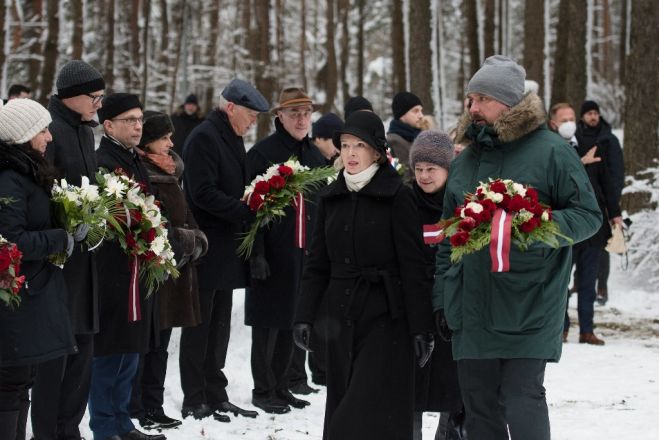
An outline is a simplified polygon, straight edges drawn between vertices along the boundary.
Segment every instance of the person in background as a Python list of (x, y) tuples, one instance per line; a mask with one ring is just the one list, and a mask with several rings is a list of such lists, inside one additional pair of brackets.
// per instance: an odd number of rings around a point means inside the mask
[(171, 119), (174, 129), (172, 140), (174, 144), (173, 151), (180, 157), (182, 157), (184, 145), (186, 140), (194, 128), (198, 126), (205, 119), (201, 116), (197, 95), (191, 94), (186, 97), (184, 102), (175, 113), (171, 115)]
[[(117, 242), (106, 242), (97, 250), (97, 262), (99, 282), (99, 330), (94, 339), (94, 357), (92, 363), (92, 375), (88, 406), (90, 419), (89, 424), (95, 440), (149, 440), (166, 440), (164, 435), (148, 435), (136, 429), (131, 419), (129, 406), (133, 381), (138, 369), (140, 355), (145, 353), (158, 342), (157, 294), (146, 297), (147, 288), (141, 280), (139, 284), (141, 317), (129, 321), (129, 288), (131, 280), (130, 258)], [(115, 93), (105, 97), (97, 114), (105, 132), (96, 153), (98, 167), (111, 171), (121, 168), (126, 174), (146, 188), (146, 192), (153, 193), (144, 164), (135, 149), (142, 137), (143, 119), (142, 105), (135, 94)]]
[(201, 315), (198, 291), (196, 260), (207, 252), (208, 245), (205, 234), (199, 229), (186, 202), (180, 183), (184, 170), (183, 160), (171, 149), (173, 145), (171, 138), (174, 129), (170, 118), (167, 114), (151, 111), (146, 111), (140, 144), (135, 149), (142, 158), (149, 177), (149, 181), (156, 192), (167, 221), (168, 235), (174, 251), (180, 275), (177, 279), (168, 278), (155, 293), (158, 297), (159, 331), (159, 343), (140, 358), (140, 364), (133, 383), (131, 402), (131, 417), (138, 419), (141, 426), (146, 429), (169, 429), (180, 425), (181, 421), (167, 416), (163, 411), (164, 386), (167, 369), (168, 347), (173, 327), (192, 327), (201, 323)]
[(7, 240), (16, 244), (22, 255), (21, 273), (26, 279), (18, 294), (21, 303), (13, 309), (0, 303), (0, 402), (0, 438), (4, 440), (24, 440), (30, 401), (29, 392), (37, 365), (56, 359), (62, 359), (75, 351), (75, 343), (66, 305), (67, 287), (61, 269), (48, 261), (50, 255), (66, 251), (69, 256), (73, 250), (75, 239), (84, 239), (86, 232), (76, 237), (53, 225), (50, 208), (50, 192), (57, 171), (42, 157), (51, 138), (48, 126), (52, 121), (49, 112), (37, 102), (25, 99), (11, 101), (0, 109), (0, 198), (11, 200), (0, 207), (0, 234)]
[(393, 153), (407, 169), (406, 176), (413, 178), (413, 174), (408, 162), (409, 158), (409, 151), (412, 143), (421, 131), (424, 123), (423, 105), (419, 97), (410, 92), (402, 91), (394, 96), (391, 107), (394, 120), (390, 121), (389, 129), (387, 133), (387, 142)]
[[(250, 260), (251, 283), (245, 294), (245, 323), (252, 327), (252, 342), (251, 363), (254, 386), (252, 393), (252, 403), (266, 412), (280, 414), (290, 412), (290, 407), (303, 408), (311, 403), (293, 396), (290, 389), (291, 385), (298, 391), (308, 394), (314, 391), (308, 386), (304, 362), (304, 352), (298, 350), (296, 358), (292, 336), (293, 314), (298, 293), (306, 249), (299, 247), (295, 240), (296, 218), (293, 207), (287, 207), (281, 220), (259, 231)], [(251, 179), (265, 172), (272, 164), (283, 163), (293, 156), (303, 165), (312, 168), (326, 165), (326, 160), (310, 140), (311, 116), (317, 106), (301, 87), (288, 87), (281, 90), (279, 102), (270, 112), (275, 116), (275, 132), (256, 143), (247, 154), (247, 166)], [(312, 194), (304, 200), (306, 237), (313, 237), (313, 225), (311, 221), (315, 214), (315, 196)], [(289, 369), (294, 362), (297, 375), (290, 377)]]
[[(77, 351), (71, 355), (42, 364), (38, 370), (32, 394), (33, 403), (31, 413), (32, 428), (35, 439), (52, 440), (80, 437), (79, 426), (86, 411), (90, 385), (94, 335), (99, 329), (98, 302), (98, 275), (96, 265), (96, 254), (91, 252), (81, 243), (75, 247), (63, 270), (68, 290), (67, 305), (76, 341)], [(98, 125), (95, 119), (104, 95), (105, 82), (98, 70), (81, 60), (72, 60), (63, 65), (56, 77), (57, 93), (50, 97), (48, 107), (53, 119), (49, 128), (53, 138), (46, 149), (46, 159), (55, 166), (59, 173), (68, 183), (79, 186), (84, 175), (94, 185), (97, 168), (93, 128)]]
[(344, 105), (344, 121), (354, 112), (364, 110), (368, 111), (373, 112), (373, 108), (371, 102), (367, 99), (361, 96), (356, 96), (348, 99)]
[(317, 149), (318, 149), (330, 165), (332, 164), (339, 154), (339, 150), (334, 145), (332, 141), (333, 133), (337, 130), (343, 128), (343, 122), (335, 113), (327, 113), (312, 124), (312, 140)]
[(32, 92), (30, 88), (22, 84), (14, 84), (9, 87), (7, 101), (14, 99), (32, 99)]
[(342, 170), (335, 181), (320, 193), (314, 237), (305, 269), (295, 315), (294, 338), (297, 345), (306, 350), (311, 349), (313, 325), (320, 313), (327, 318), (327, 395), (323, 439), (359, 440), (364, 439), (412, 439), (413, 427), (415, 357), (419, 366), (423, 366), (431, 356), (433, 343), (429, 293), (433, 276), (425, 258), (419, 220), (412, 190), (403, 184), (397, 172), (387, 163), (385, 134), (382, 120), (373, 112), (360, 111), (350, 115), (343, 129), (335, 132), (333, 142), (341, 151)]
[(535, 188), (539, 201), (552, 207), (552, 219), (572, 242), (561, 240), (557, 249), (535, 243), (524, 252), (511, 245), (509, 257), (510, 271), (492, 272), (491, 256), (487, 248), (466, 256), (456, 263), (450, 262), (451, 246), (448, 239), (442, 241), (437, 252), (433, 305), (440, 333), (452, 334), (452, 352), (457, 362), (460, 387), (465, 409), (467, 434), (472, 439), (503, 440), (550, 440), (550, 426), (544, 383), (546, 363), (560, 360), (562, 348), (561, 336), (572, 257), (572, 245), (589, 238), (601, 226), (601, 216), (592, 187), (575, 151), (557, 135), (546, 128), (546, 115), (542, 101), (535, 93), (524, 94), (525, 69), (513, 60), (501, 55), (489, 56), (467, 85), (468, 109), (459, 120), (456, 141), (468, 143), (468, 147), (452, 162), (444, 199), (443, 218), (452, 217), (467, 193), (474, 192), (479, 184), (495, 178), (506, 179)]
[[(612, 178), (595, 147), (589, 147), (585, 144), (577, 144), (574, 139), (575, 121), (575, 113), (572, 107), (565, 103), (560, 103), (553, 106), (550, 112), (550, 127), (554, 129), (575, 148), (581, 159), (595, 193), (599, 208), (603, 215), (603, 219), (598, 232), (588, 239), (576, 244), (573, 249), (573, 262), (576, 267), (574, 279), (575, 289), (578, 295), (578, 310), (580, 333), (579, 342), (594, 345), (604, 345), (604, 341), (595, 335), (593, 330), (594, 304), (596, 297), (596, 285), (601, 253), (611, 235), (611, 224), (622, 224), (622, 220), (613, 183)], [(563, 337), (563, 341), (567, 343), (570, 322), (566, 307)]]
[[(611, 126), (601, 115), (598, 102), (587, 100), (582, 105), (580, 111), (580, 119), (577, 124), (576, 137), (580, 147), (588, 149), (597, 147), (597, 156), (602, 157), (606, 165), (606, 169), (611, 178), (614, 194), (617, 199), (616, 204), (620, 205), (621, 192), (624, 186), (624, 159), (623, 152), (618, 139), (612, 132)], [(610, 268), (610, 254), (602, 248), (600, 259), (597, 280), (597, 286), (596, 301), (603, 306), (608, 300), (608, 289), (607, 284)]]
[[(415, 368), (415, 389), (414, 440), (422, 440), (422, 416), (424, 411), (441, 412), (440, 419), (435, 436), (435, 440), (464, 440), (464, 414), (457, 374), (457, 365), (452, 356), (450, 338), (440, 333), (440, 338), (435, 338), (435, 346), (431, 357), (425, 368)], [(414, 171), (415, 178), (412, 182), (415, 203), (419, 212), (420, 222), (419, 232), (423, 230), (423, 225), (434, 225), (441, 219), (445, 185), (451, 164), (455, 155), (452, 141), (447, 134), (438, 131), (428, 130), (421, 133), (414, 141), (410, 149), (409, 162)], [(430, 274), (428, 296), (431, 296), (436, 249), (433, 240), (428, 240), (423, 248)]]
[(203, 122), (191, 132), (183, 152), (186, 170), (183, 177), (186, 200), (199, 227), (206, 235), (209, 245), (207, 254), (200, 258), (197, 266), (202, 323), (195, 327), (183, 327), (181, 334), (179, 362), (183, 395), (182, 414), (184, 418), (190, 416), (199, 419), (211, 416), (221, 422), (231, 421), (226, 412), (247, 417), (256, 417), (258, 412), (243, 409), (230, 402), (227, 392), (228, 380), (223, 371), (225, 364), (231, 329), (231, 316), (234, 290), (246, 287), (249, 277), (247, 264), (237, 255), (238, 235), (245, 232), (256, 218), (246, 204), (241, 201), (245, 188), (250, 182), (246, 166), (246, 153), (243, 138), (255, 123), (259, 113), (268, 111), (269, 103), (251, 84), (235, 78), (222, 91), (217, 108), (211, 111)]

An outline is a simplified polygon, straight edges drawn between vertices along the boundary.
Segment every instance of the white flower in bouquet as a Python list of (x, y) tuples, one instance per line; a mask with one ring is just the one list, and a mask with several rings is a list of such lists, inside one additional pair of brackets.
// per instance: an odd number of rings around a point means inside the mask
[(150, 246), (150, 250), (159, 256), (162, 256), (163, 251), (165, 250), (166, 242), (166, 238), (165, 236), (159, 235), (151, 242)]
[(526, 189), (524, 186), (524, 185), (517, 183), (513, 183), (513, 186), (512, 184), (515, 194), (517, 194), (521, 196), (521, 197), (525, 197), (526, 195)]
[(106, 175), (107, 178), (105, 182), (105, 190), (106, 194), (113, 196), (117, 198), (122, 198), (127, 190), (128, 188), (126, 184), (121, 180), (112, 175)]

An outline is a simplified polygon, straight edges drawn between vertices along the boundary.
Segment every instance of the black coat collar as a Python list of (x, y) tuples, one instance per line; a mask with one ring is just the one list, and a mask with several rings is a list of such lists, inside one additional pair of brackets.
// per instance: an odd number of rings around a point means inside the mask
[(63, 120), (67, 124), (77, 129), (80, 125), (85, 125), (93, 128), (100, 124), (95, 121), (82, 121), (81, 115), (65, 106), (59, 97), (54, 95), (49, 99), (48, 108), (52, 115), (56, 116)]
[[(385, 197), (386, 198), (395, 196), (395, 195), (403, 184), (400, 176), (387, 162), (380, 167), (371, 180), (366, 186), (356, 193), (363, 196), (375, 198)], [(335, 197), (345, 195), (350, 193), (346, 185), (345, 178), (342, 171), (340, 171), (336, 181), (325, 190), (320, 197)]]

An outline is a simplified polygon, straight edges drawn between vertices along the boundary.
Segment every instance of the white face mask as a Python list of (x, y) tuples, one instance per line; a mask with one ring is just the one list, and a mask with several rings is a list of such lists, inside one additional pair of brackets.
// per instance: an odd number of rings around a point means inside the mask
[(558, 132), (564, 139), (569, 140), (573, 137), (576, 131), (576, 123), (572, 121), (569, 121), (562, 124), (558, 127)]

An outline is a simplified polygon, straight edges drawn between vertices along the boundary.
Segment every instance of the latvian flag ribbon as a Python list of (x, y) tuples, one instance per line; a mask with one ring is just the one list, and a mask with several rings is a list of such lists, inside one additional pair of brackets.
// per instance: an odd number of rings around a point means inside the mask
[(511, 233), (512, 215), (501, 209), (497, 209), (494, 214), (491, 225), (491, 239), (489, 248), (492, 266), (491, 269), (492, 272), (509, 272), (509, 261), (511, 242)]
[(424, 243), (428, 245), (440, 243), (446, 237), (443, 233), (443, 229), (442, 229), (436, 224), (427, 224), (423, 226), (423, 233)]

